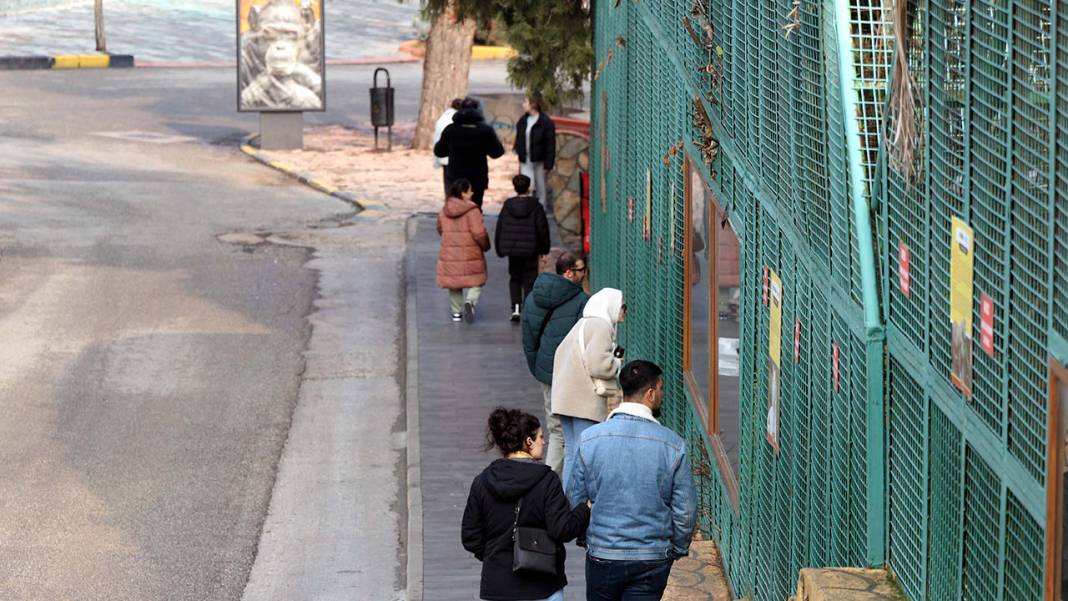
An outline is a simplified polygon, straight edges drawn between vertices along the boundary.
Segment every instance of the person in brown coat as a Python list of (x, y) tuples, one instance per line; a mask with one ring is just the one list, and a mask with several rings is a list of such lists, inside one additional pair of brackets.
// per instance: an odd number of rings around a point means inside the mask
[[(458, 179), (451, 183), (445, 203), (437, 218), (437, 229), (441, 237), (441, 244), (437, 265), (437, 286), (448, 289), (453, 322), (464, 320), (471, 324), (474, 320), (476, 306), (487, 277), (486, 263), (484, 253), (490, 249), (490, 242), (481, 211), (472, 200), (474, 191), (470, 182), (465, 179)], [(466, 302), (463, 289), (467, 289)]]

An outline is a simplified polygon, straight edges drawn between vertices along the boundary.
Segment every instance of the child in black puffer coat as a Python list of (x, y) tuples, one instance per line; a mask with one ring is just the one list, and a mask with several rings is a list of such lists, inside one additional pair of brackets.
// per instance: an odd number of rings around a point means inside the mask
[(531, 181), (526, 175), (516, 175), (512, 180), (517, 196), (509, 199), (505, 202), (497, 221), (494, 245), (499, 256), (509, 258), (509, 286), (512, 310), (511, 321), (518, 322), (520, 318), (520, 309), (531, 289), (539, 271), (539, 258), (550, 252), (550, 237), (547, 217), (543, 208), (537, 198), (529, 194)]

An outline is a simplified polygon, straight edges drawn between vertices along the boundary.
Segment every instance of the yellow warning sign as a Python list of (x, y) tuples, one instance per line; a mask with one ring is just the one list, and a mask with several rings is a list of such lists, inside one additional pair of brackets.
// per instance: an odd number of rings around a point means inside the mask
[(951, 228), (952, 236), (950, 252), (950, 305), (951, 347), (952, 357), (950, 378), (954, 385), (966, 396), (970, 396), (972, 387), (972, 323), (973, 301), (974, 247), (974, 232), (961, 218), (953, 217)]

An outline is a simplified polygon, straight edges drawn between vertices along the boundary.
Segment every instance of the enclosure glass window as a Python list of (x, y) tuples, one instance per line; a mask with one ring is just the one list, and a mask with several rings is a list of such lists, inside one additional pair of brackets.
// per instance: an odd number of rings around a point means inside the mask
[(716, 447), (720, 467), (729, 482), (734, 481), (739, 469), (739, 370), (740, 244), (722, 208), (704, 180), (699, 170), (688, 160), (686, 179), (687, 228), (686, 235), (686, 311), (685, 366), (690, 393)]

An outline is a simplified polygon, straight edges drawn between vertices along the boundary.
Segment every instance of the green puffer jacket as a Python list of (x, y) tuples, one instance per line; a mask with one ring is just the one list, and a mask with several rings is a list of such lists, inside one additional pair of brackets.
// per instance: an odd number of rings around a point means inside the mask
[[(537, 278), (525, 302), (522, 314), (522, 342), (529, 369), (536, 379), (547, 385), (551, 385), (554, 357), (557, 348), (581, 316), (585, 305), (589, 297), (580, 286), (555, 273), (542, 273)], [(549, 323), (545, 326), (540, 345), (535, 339), (549, 311), (553, 311)]]

